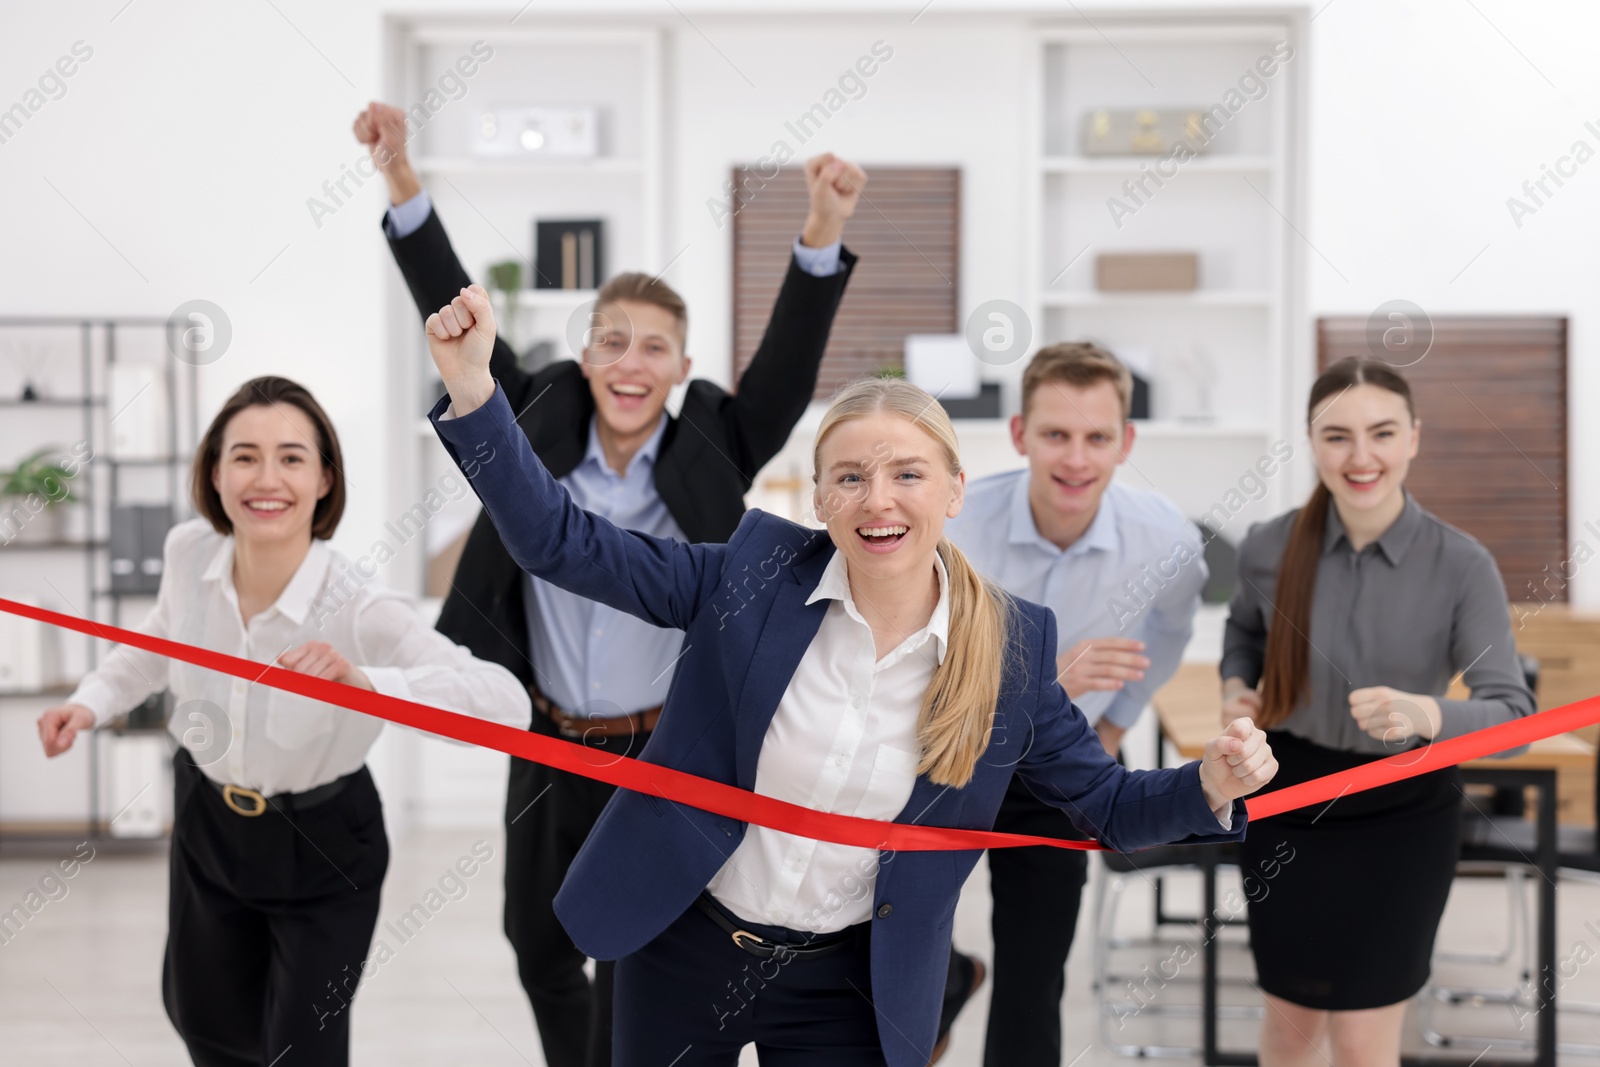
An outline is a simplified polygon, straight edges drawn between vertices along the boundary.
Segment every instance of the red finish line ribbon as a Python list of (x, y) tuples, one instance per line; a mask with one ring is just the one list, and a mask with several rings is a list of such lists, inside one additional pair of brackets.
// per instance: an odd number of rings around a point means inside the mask
[[(1044, 846), (1073, 849), (1100, 849), (1097, 843), (1007, 833), (894, 823), (818, 811), (633, 758), (613, 755), (586, 746), (237, 657), (0, 598), (0, 611), (108, 640), (423, 731), (524, 759), (740, 821), (803, 837), (849, 846), (898, 851), (932, 851)], [(1260, 819), (1451, 766), (1600, 722), (1600, 697), (1593, 698), (1403, 753), (1246, 801), (1250, 819)]]

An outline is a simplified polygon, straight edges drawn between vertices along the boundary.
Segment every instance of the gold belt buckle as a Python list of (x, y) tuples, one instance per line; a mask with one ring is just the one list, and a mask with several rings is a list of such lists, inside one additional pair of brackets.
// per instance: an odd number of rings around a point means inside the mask
[(740, 929), (733, 932), (731, 936), (734, 943), (743, 950), (748, 951), (748, 947), (741, 940), (742, 937), (758, 945), (763, 945), (767, 944), (764, 939), (746, 930)]
[[(240, 816), (253, 817), (263, 815), (267, 809), (267, 803), (265, 797), (256, 790), (228, 784), (223, 787), (223, 798), (228, 807)], [(252, 809), (247, 809), (239, 805), (235, 798), (237, 795), (252, 800), (256, 806)]]

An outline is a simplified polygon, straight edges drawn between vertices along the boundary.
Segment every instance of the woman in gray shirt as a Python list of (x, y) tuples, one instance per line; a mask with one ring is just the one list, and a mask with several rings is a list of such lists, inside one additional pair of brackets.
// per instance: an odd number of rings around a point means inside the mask
[[(1417, 454), (1420, 430), (1407, 381), (1383, 361), (1346, 359), (1330, 367), (1312, 386), (1307, 419), (1320, 483), (1305, 506), (1252, 528), (1240, 549), (1240, 586), (1230, 606), (1222, 665), (1224, 719), (1250, 714), (1266, 730), (1282, 768), (1269, 789), (1281, 788), (1535, 712), (1535, 704), (1518, 667), (1504, 586), (1492, 557), (1480, 543), (1425, 511), (1403, 489), (1409, 462)], [(1259, 1056), (1266, 1067), (1327, 1063), (1323, 1045), (1331, 1039), (1334, 1062), (1398, 1062), (1404, 1004), (1427, 980), (1435, 933), (1449, 892), (1459, 850), (1460, 777), (1452, 767), (1253, 825), (1242, 847), (1245, 873), (1272, 872), (1248, 910), (1253, 952), (1267, 1005)], [(1471, 691), (1468, 700), (1442, 698), (1458, 671)]]

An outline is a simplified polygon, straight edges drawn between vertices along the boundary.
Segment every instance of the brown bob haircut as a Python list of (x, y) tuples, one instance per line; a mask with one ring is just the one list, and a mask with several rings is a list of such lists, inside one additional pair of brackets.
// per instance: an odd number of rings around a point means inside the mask
[(1050, 382), (1062, 382), (1082, 389), (1105, 380), (1112, 383), (1120, 400), (1123, 420), (1127, 420), (1130, 414), (1133, 384), (1131, 373), (1125, 365), (1111, 353), (1089, 342), (1071, 342), (1052, 345), (1038, 351), (1027, 365), (1022, 380), (1022, 414), (1026, 417), (1033, 394), (1041, 386)]
[(293, 406), (306, 415), (316, 429), (316, 446), (322, 465), (331, 475), (331, 489), (315, 505), (312, 526), (312, 538), (326, 540), (332, 537), (342, 517), (346, 495), (343, 473), (343, 460), (338, 438), (330, 419), (309, 391), (297, 383), (281, 377), (263, 376), (245, 383), (227, 400), (206, 431), (195, 454), (191, 472), (191, 496), (195, 511), (223, 535), (232, 535), (233, 527), (223, 508), (220, 496), (213, 484), (212, 475), (219, 461), (226, 427), (235, 415), (250, 407)]
[(626, 301), (654, 305), (665, 310), (673, 316), (679, 332), (680, 347), (686, 346), (687, 328), (687, 304), (672, 287), (653, 276), (640, 272), (628, 272), (613, 276), (599, 291), (596, 297), (595, 308)]

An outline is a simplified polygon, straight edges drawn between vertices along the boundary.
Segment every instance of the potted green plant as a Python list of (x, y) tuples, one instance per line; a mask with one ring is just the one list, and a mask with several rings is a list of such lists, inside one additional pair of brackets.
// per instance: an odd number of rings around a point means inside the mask
[(61, 448), (50, 446), (38, 450), (25, 458), (10, 470), (0, 470), (0, 542), (19, 541), (34, 543), (62, 540), (64, 535), (64, 505), (80, 499), (71, 491), (72, 474), (51, 458), (61, 456)]
[(495, 306), (500, 333), (512, 347), (516, 347), (514, 340), (517, 324), (517, 294), (522, 285), (522, 267), (518, 260), (508, 260), (490, 265), (487, 272), (491, 298), (500, 293), (500, 303)]

